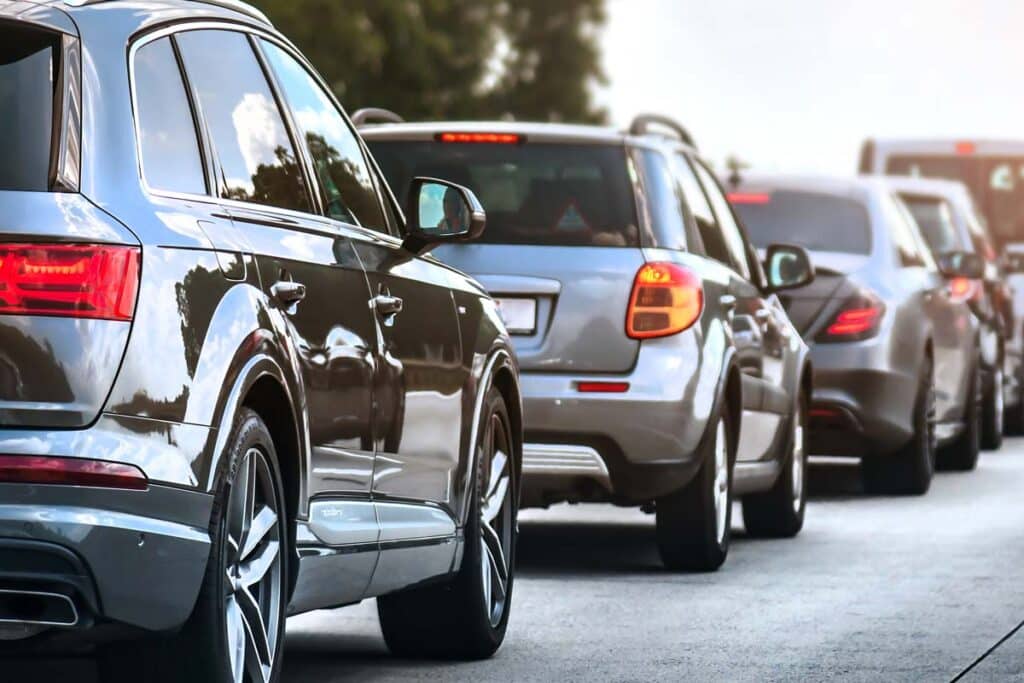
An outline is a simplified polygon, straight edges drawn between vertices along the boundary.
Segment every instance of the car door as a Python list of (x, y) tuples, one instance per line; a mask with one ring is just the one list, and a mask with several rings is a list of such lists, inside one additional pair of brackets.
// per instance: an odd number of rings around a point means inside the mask
[[(378, 528), (370, 497), (373, 470), (372, 393), (374, 377), (374, 320), (368, 308), (369, 290), (354, 248), (352, 234), (317, 214), (318, 201), (273, 84), (269, 81), (253, 37), (239, 31), (206, 29), (181, 32), (176, 39), (217, 163), (218, 189), (224, 212), (249, 242), (269, 305), (269, 325), (290, 354), (289, 360), (301, 386), (295, 397), (308, 421), (304, 436), (309, 443), (310, 461), (304, 488), (309, 496), (309, 527), (315, 539), (299, 533), (300, 543), (319, 541), (326, 545), (350, 545), (367, 551), (336, 557), (349, 578), (345, 585), (313, 586), (320, 594), (297, 593), (299, 605), (361, 599), (377, 559)], [(305, 557), (299, 572), (305, 571)]]
[(709, 203), (715, 219), (715, 229), (709, 236), (713, 244), (712, 251), (719, 254), (731, 268), (730, 292), (736, 299), (736, 311), (733, 322), (737, 355), (743, 377), (744, 412), (737, 455), (737, 461), (756, 461), (769, 457), (783, 416), (789, 413), (792, 405), (783, 386), (785, 363), (785, 329), (780, 318), (784, 314), (777, 300), (765, 296), (762, 290), (759, 269), (749, 261), (746, 240), (716, 179), (700, 160), (690, 157), (690, 161)]
[(365, 272), (369, 288), (361, 301), (353, 299), (350, 306), (369, 318), (374, 359), (372, 440), (375, 462), (371, 485), (374, 511), (380, 528), (380, 557), (369, 592), (378, 594), (449, 571), (454, 555), (456, 526), (452, 506), (455, 474), (459, 468), (465, 372), (462, 365), (458, 318), (449, 282), (449, 270), (432, 259), (419, 257), (401, 247), (394, 210), (357, 134), (320, 81), (288, 47), (269, 39), (259, 40), (260, 49), (280, 86), (303, 145), (326, 219), (352, 237), (345, 246), (356, 255)]

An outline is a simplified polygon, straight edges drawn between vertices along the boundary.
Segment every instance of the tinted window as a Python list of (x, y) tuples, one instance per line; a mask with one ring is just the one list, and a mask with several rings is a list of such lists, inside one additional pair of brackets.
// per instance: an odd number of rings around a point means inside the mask
[(810, 250), (868, 254), (871, 246), (869, 217), (866, 209), (860, 202), (847, 198), (821, 193), (798, 191), (738, 191), (728, 196), (743, 221), (753, 245), (763, 248), (773, 243), (788, 243), (802, 246)]
[(43, 191), (49, 188), (49, 168), (53, 114), (53, 103), (57, 40), (52, 34), (0, 24), (0, 151), (0, 189)]
[(134, 66), (134, 82), (143, 174), (148, 186), (155, 189), (201, 194), (206, 192), (205, 180), (193, 118), (179, 67), (169, 37), (144, 45), (136, 52)]
[(898, 258), (902, 266), (907, 267), (925, 266), (933, 262), (925, 256), (927, 248), (924, 244), (917, 226), (911, 214), (904, 204), (893, 196), (885, 195), (882, 199), (883, 212), (886, 218), (888, 229), (897, 251)]
[(688, 160), (680, 154), (673, 159), (676, 176), (688, 207), (692, 213), (699, 231), (705, 254), (710, 257), (722, 263), (731, 267), (731, 261), (729, 251), (723, 234), (716, 220), (710, 204)]
[(316, 168), (318, 179), (325, 199), (328, 215), (337, 220), (352, 224), (387, 230), (369, 168), (357, 138), (331, 100), (311, 75), (296, 60), (275, 44), (261, 40), (269, 61), (280, 83), (286, 100)]
[(902, 198), (918, 226), (922, 236), (933, 254), (942, 254), (965, 248), (958, 236), (957, 228), (950, 207), (947, 202), (928, 197), (908, 195), (903, 195)]
[(718, 221), (733, 266), (740, 275), (749, 280), (751, 277), (747, 259), (745, 243), (742, 231), (736, 222), (728, 203), (712, 174), (702, 164), (696, 163), (695, 167)]
[(189, 78), (197, 94), (221, 168), (220, 195), (226, 198), (304, 211), (309, 211), (309, 200), (297, 158), (279, 109), (250, 43), (245, 34), (229, 31), (189, 31), (179, 35), (178, 42)]
[(397, 191), (404, 207), (411, 178), (418, 176), (442, 178), (468, 187), (477, 195), (487, 212), (487, 227), (480, 241), (487, 243), (596, 246), (639, 246), (639, 239), (635, 206), (625, 151), (622, 146), (543, 144), (498, 144), (378, 141), (369, 140), (369, 144), (391, 187)]
[(646, 194), (647, 209), (658, 246), (675, 249), (682, 249), (687, 247), (687, 236), (686, 221), (682, 212), (682, 205), (676, 191), (676, 182), (664, 156), (656, 151), (642, 150), (639, 155)]

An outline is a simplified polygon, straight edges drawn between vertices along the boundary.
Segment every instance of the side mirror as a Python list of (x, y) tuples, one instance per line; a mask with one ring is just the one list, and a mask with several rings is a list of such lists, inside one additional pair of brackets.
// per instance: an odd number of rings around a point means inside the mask
[(1006, 252), (1003, 259), (1003, 265), (1006, 273), (1015, 274), (1024, 273), (1024, 253), (1020, 252)]
[(441, 179), (418, 177), (412, 181), (408, 196), (406, 236), (402, 246), (412, 253), (421, 254), (438, 244), (474, 240), (483, 233), (486, 223), (485, 211), (473, 193), (465, 187)]
[(961, 277), (971, 279), (982, 279), (985, 273), (985, 264), (983, 259), (975, 253), (957, 251), (943, 254), (936, 260), (940, 273), (947, 278)]
[(803, 247), (785, 244), (773, 244), (768, 246), (766, 252), (765, 267), (769, 288), (773, 292), (802, 287), (812, 282), (815, 276), (815, 271), (807, 252)]

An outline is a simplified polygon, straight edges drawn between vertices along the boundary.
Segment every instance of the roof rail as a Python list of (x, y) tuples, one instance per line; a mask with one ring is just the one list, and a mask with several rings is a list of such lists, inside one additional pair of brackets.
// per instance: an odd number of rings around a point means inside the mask
[(655, 114), (641, 114), (636, 116), (630, 126), (629, 131), (630, 135), (639, 136), (652, 134), (651, 127), (659, 127), (672, 131), (684, 143), (692, 147), (696, 148), (696, 144), (688, 131), (681, 125), (669, 117)]
[[(268, 25), (273, 25), (266, 14), (246, 2), (239, 0), (193, 0), (204, 4), (216, 6), (231, 10), (247, 16)], [(65, 4), (74, 7), (80, 7), (93, 5), (113, 1), (111, 0), (64, 0)]]
[(381, 108), (363, 108), (356, 111), (351, 117), (352, 122), (357, 128), (374, 122), (383, 123), (404, 123), (404, 119), (399, 115), (387, 109)]

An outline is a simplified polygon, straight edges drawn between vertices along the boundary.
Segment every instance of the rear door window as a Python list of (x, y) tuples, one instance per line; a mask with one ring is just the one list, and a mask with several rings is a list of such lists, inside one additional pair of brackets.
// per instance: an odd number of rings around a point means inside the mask
[(206, 183), (193, 116), (183, 80), (170, 38), (166, 37), (141, 46), (134, 56), (134, 83), (137, 109), (136, 114), (143, 176), (148, 187), (157, 190), (197, 194), (206, 194)]
[(714, 177), (703, 164), (695, 161), (694, 166), (715, 214), (724, 239), (731, 263), (735, 270), (747, 280), (751, 280), (751, 273), (747, 258), (747, 253), (742, 230), (737, 223), (729, 205)]
[(651, 150), (641, 150), (638, 155), (639, 163), (644, 179), (643, 186), (646, 192), (647, 211), (655, 237), (653, 242), (660, 247), (672, 249), (685, 249), (687, 245), (687, 222), (683, 212), (683, 205), (677, 192), (675, 180), (665, 158), (661, 153)]
[(673, 165), (677, 181), (698, 228), (704, 252), (709, 257), (731, 267), (731, 261), (728, 248), (709, 201), (702, 188), (688, 160), (681, 153), (673, 157)]
[(0, 190), (45, 191), (49, 189), (49, 173), (53, 131), (55, 82), (58, 65), (57, 51), (59, 43), (56, 34), (16, 25), (0, 24), (0, 151)]
[(951, 208), (946, 201), (932, 197), (913, 195), (902, 195), (903, 200), (917, 224), (922, 236), (933, 254), (942, 254), (963, 249), (968, 245), (962, 244), (952, 212)]
[(280, 110), (248, 37), (240, 32), (216, 30), (196, 30), (178, 34), (177, 39), (189, 80), (199, 100), (219, 165), (219, 193), (223, 198), (300, 211), (310, 211), (310, 197), (298, 159)]
[(532, 143), (526, 138), (512, 144), (468, 142), (402, 141), (369, 141), (370, 147), (391, 187), (400, 193), (401, 204), (407, 205), (406, 193), (412, 178), (419, 176), (441, 178), (467, 187), (475, 193), (487, 211), (487, 228), (478, 242), (500, 244), (525, 244), (547, 246), (579, 246), (634, 247), (640, 244), (637, 216), (625, 149), (620, 145), (599, 145)]

